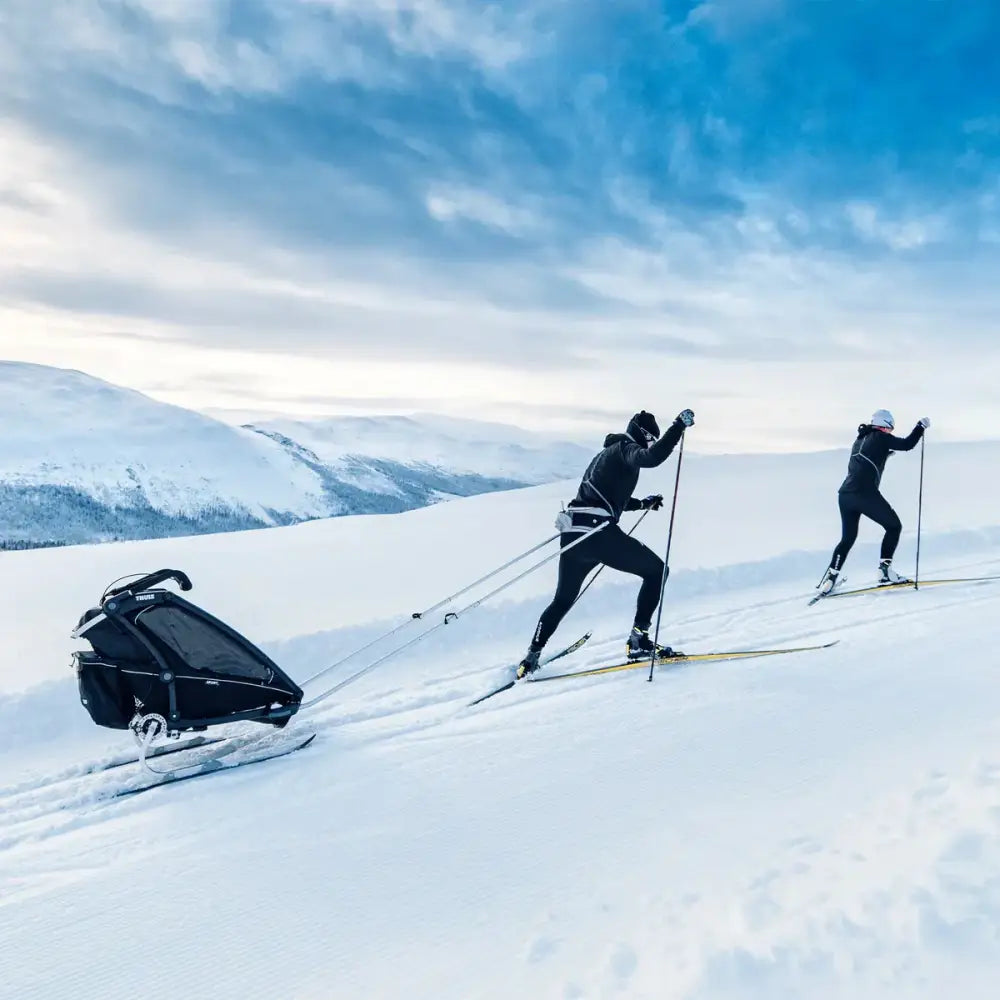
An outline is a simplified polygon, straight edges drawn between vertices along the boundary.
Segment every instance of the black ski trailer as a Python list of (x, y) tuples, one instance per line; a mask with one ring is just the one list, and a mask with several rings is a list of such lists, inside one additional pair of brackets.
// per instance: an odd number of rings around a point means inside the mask
[(160, 584), (172, 579), (185, 592), (193, 589), (190, 579), (181, 570), (163, 569), (105, 592), (98, 607), (85, 612), (72, 636), (88, 641), (93, 650), (74, 653), (81, 701), (96, 724), (113, 729), (133, 729), (138, 737), (149, 737), (250, 720), (283, 728), (302, 705), (303, 692), (272, 660), (237, 631)]

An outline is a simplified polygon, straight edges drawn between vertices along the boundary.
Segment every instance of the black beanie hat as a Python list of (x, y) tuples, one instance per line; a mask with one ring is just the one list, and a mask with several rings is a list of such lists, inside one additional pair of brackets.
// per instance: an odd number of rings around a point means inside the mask
[(644, 431), (658, 439), (660, 435), (660, 429), (653, 414), (643, 410), (633, 416), (628, 424), (627, 433), (640, 444), (646, 444), (646, 438), (642, 432)]

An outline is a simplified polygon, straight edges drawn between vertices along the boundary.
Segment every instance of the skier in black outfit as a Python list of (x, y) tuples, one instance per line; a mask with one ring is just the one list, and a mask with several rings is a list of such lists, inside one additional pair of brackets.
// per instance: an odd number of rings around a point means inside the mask
[[(528, 650), (517, 669), (518, 679), (538, 669), (540, 652), (578, 596), (584, 580), (590, 571), (601, 564), (644, 579), (638, 597), (634, 624), (626, 646), (630, 660), (652, 655), (655, 647), (647, 632), (659, 600), (665, 564), (653, 551), (621, 530), (617, 523), (624, 511), (660, 509), (663, 495), (652, 495), (640, 500), (632, 497), (641, 469), (659, 466), (669, 457), (685, 429), (694, 423), (694, 413), (688, 408), (679, 415), (661, 439), (655, 416), (643, 410), (631, 418), (625, 434), (609, 434), (602, 450), (589, 464), (575, 498), (557, 520), (563, 548), (580, 539), (581, 535), (593, 532), (593, 536), (560, 555), (556, 596), (542, 614)], [(656, 651), (661, 658), (680, 654), (660, 645)]]
[(861, 515), (867, 516), (885, 529), (878, 572), (879, 585), (911, 582), (891, 568), (891, 563), (899, 540), (902, 527), (899, 517), (878, 489), (887, 459), (893, 452), (913, 450), (930, 424), (929, 418), (923, 417), (905, 439), (893, 436), (894, 418), (888, 410), (877, 410), (870, 423), (859, 425), (857, 438), (852, 448), (847, 476), (839, 490), (839, 504), (842, 522), (842, 538), (834, 550), (830, 565), (818, 587), (822, 596), (832, 592), (839, 582), (839, 574), (857, 537)]

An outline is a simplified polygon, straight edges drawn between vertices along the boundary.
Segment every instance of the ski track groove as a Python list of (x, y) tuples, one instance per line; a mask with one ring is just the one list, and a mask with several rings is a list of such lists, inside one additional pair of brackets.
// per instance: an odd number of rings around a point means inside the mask
[[(320, 736), (344, 731), (351, 750), (370, 748), (389, 740), (424, 741), (448, 739), (449, 732), (426, 735), (449, 721), (470, 721), (493, 717), (496, 713), (522, 710), (540, 700), (561, 697), (569, 686), (581, 692), (613, 679), (614, 675), (583, 678), (539, 690), (519, 686), (470, 712), (467, 700), (481, 692), (478, 685), (504, 667), (493, 664), (425, 681), (414, 694), (399, 685), (345, 704), (322, 709), (302, 727), (314, 730)], [(769, 646), (798, 644), (816, 639), (839, 638), (891, 620), (905, 620), (962, 605), (986, 603), (1000, 595), (1000, 590), (982, 583), (966, 585), (985, 592), (971, 595), (967, 591), (950, 598), (948, 589), (917, 607), (878, 611), (876, 601), (891, 601), (895, 606), (903, 595), (917, 596), (910, 590), (868, 595), (822, 611), (805, 608), (806, 597), (796, 595), (674, 619), (671, 630), (699, 647), (712, 637), (738, 628), (750, 634), (751, 645), (759, 634)], [(135, 782), (127, 767), (110, 772), (99, 769), (108, 761), (120, 759), (122, 752), (113, 752), (91, 761), (72, 765), (40, 781), (25, 780), (0, 790), (0, 852), (88, 827), (103, 816), (119, 815), (111, 806), (119, 804), (111, 796)], [(585, 659), (568, 658), (581, 670), (608, 662), (621, 640), (592, 641)], [(193, 763), (211, 755), (212, 747), (193, 748), (179, 755)], [(801, 624), (806, 615), (825, 618), (814, 628), (787, 629), (791, 623)], [(761, 618), (760, 612), (787, 606), (796, 614)], [(693, 664), (661, 664), (656, 674), (673, 673)], [(746, 670), (748, 665), (719, 663), (710, 666)], [(460, 683), (476, 677), (477, 687)], [(996, 559), (970, 565), (995, 565)], [(873, 611), (858, 618), (859, 608)], [(630, 674), (626, 672), (616, 679), (623, 682)], [(428, 709), (440, 709), (431, 716), (425, 714)], [(418, 719), (406, 719), (416, 713), (422, 713)]]
[[(112, 805), (124, 805), (113, 798), (117, 793), (134, 786), (144, 775), (138, 768), (122, 776), (120, 769), (113, 774), (100, 771), (89, 771), (73, 786), (65, 789), (66, 781), (40, 784), (33, 793), (20, 793), (18, 797), (25, 800), (16, 808), (0, 799), (0, 851), (11, 849), (26, 843), (36, 843), (90, 824), (88, 814), (92, 819)], [(218, 746), (194, 748), (181, 756), (192, 765), (213, 757), (212, 750), (218, 751)], [(248, 748), (256, 749), (261, 742), (259, 733), (244, 734), (242, 745), (226, 756), (233, 756)], [(263, 749), (271, 742), (284, 742), (287, 734), (298, 731), (283, 730), (280, 738), (270, 739), (272, 734), (264, 732)]]

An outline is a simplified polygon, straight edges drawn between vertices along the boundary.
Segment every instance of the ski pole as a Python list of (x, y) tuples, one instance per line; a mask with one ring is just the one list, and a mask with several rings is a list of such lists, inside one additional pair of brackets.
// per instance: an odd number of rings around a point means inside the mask
[[(605, 565), (601, 564), (591, 578), (582, 589), (578, 595), (570, 606), (570, 610), (579, 602), (586, 592), (595, 581), (605, 567)], [(632, 527), (627, 533), (629, 537), (635, 532), (643, 520), (649, 512), (647, 508), (636, 521)]]
[(664, 591), (666, 582), (669, 575), (669, 560), (678, 494), (685, 435), (681, 433), (673, 499), (672, 503), (663, 573), (661, 578), (660, 597), (657, 613), (656, 627), (654, 633), (653, 650), (651, 657), (648, 681), (652, 683), (656, 656), (656, 650), (661, 621)]
[(921, 453), (919, 487), (918, 500), (918, 518), (917, 537), (916, 560), (915, 578), (914, 582), (915, 590), (919, 590), (919, 574), (921, 543), (922, 515), (922, 506), (924, 475), (925, 441), (925, 436), (921, 436)]
[(415, 612), (407, 619), (398, 625), (361, 646), (302, 682), (301, 686), (307, 685), (328, 674), (346, 662), (364, 652), (380, 642), (396, 634), (417, 620), (433, 613), (483, 583), (493, 578), (512, 566), (543, 548), (560, 537), (558, 533), (543, 541), (472, 583), (423, 611)]
[[(585, 541), (593, 535), (609, 526), (607, 522), (583, 535), (578, 539), (534, 564), (519, 574), (457, 612), (448, 612), (441, 621), (429, 629), (398, 647), (386, 653), (347, 678), (303, 704), (301, 708), (311, 708), (368, 673), (394, 656), (415, 645), (432, 634), (480, 606), (484, 603), (529, 575), (544, 565)], [(441, 602), (435, 607), (440, 608), (445, 602)]]

